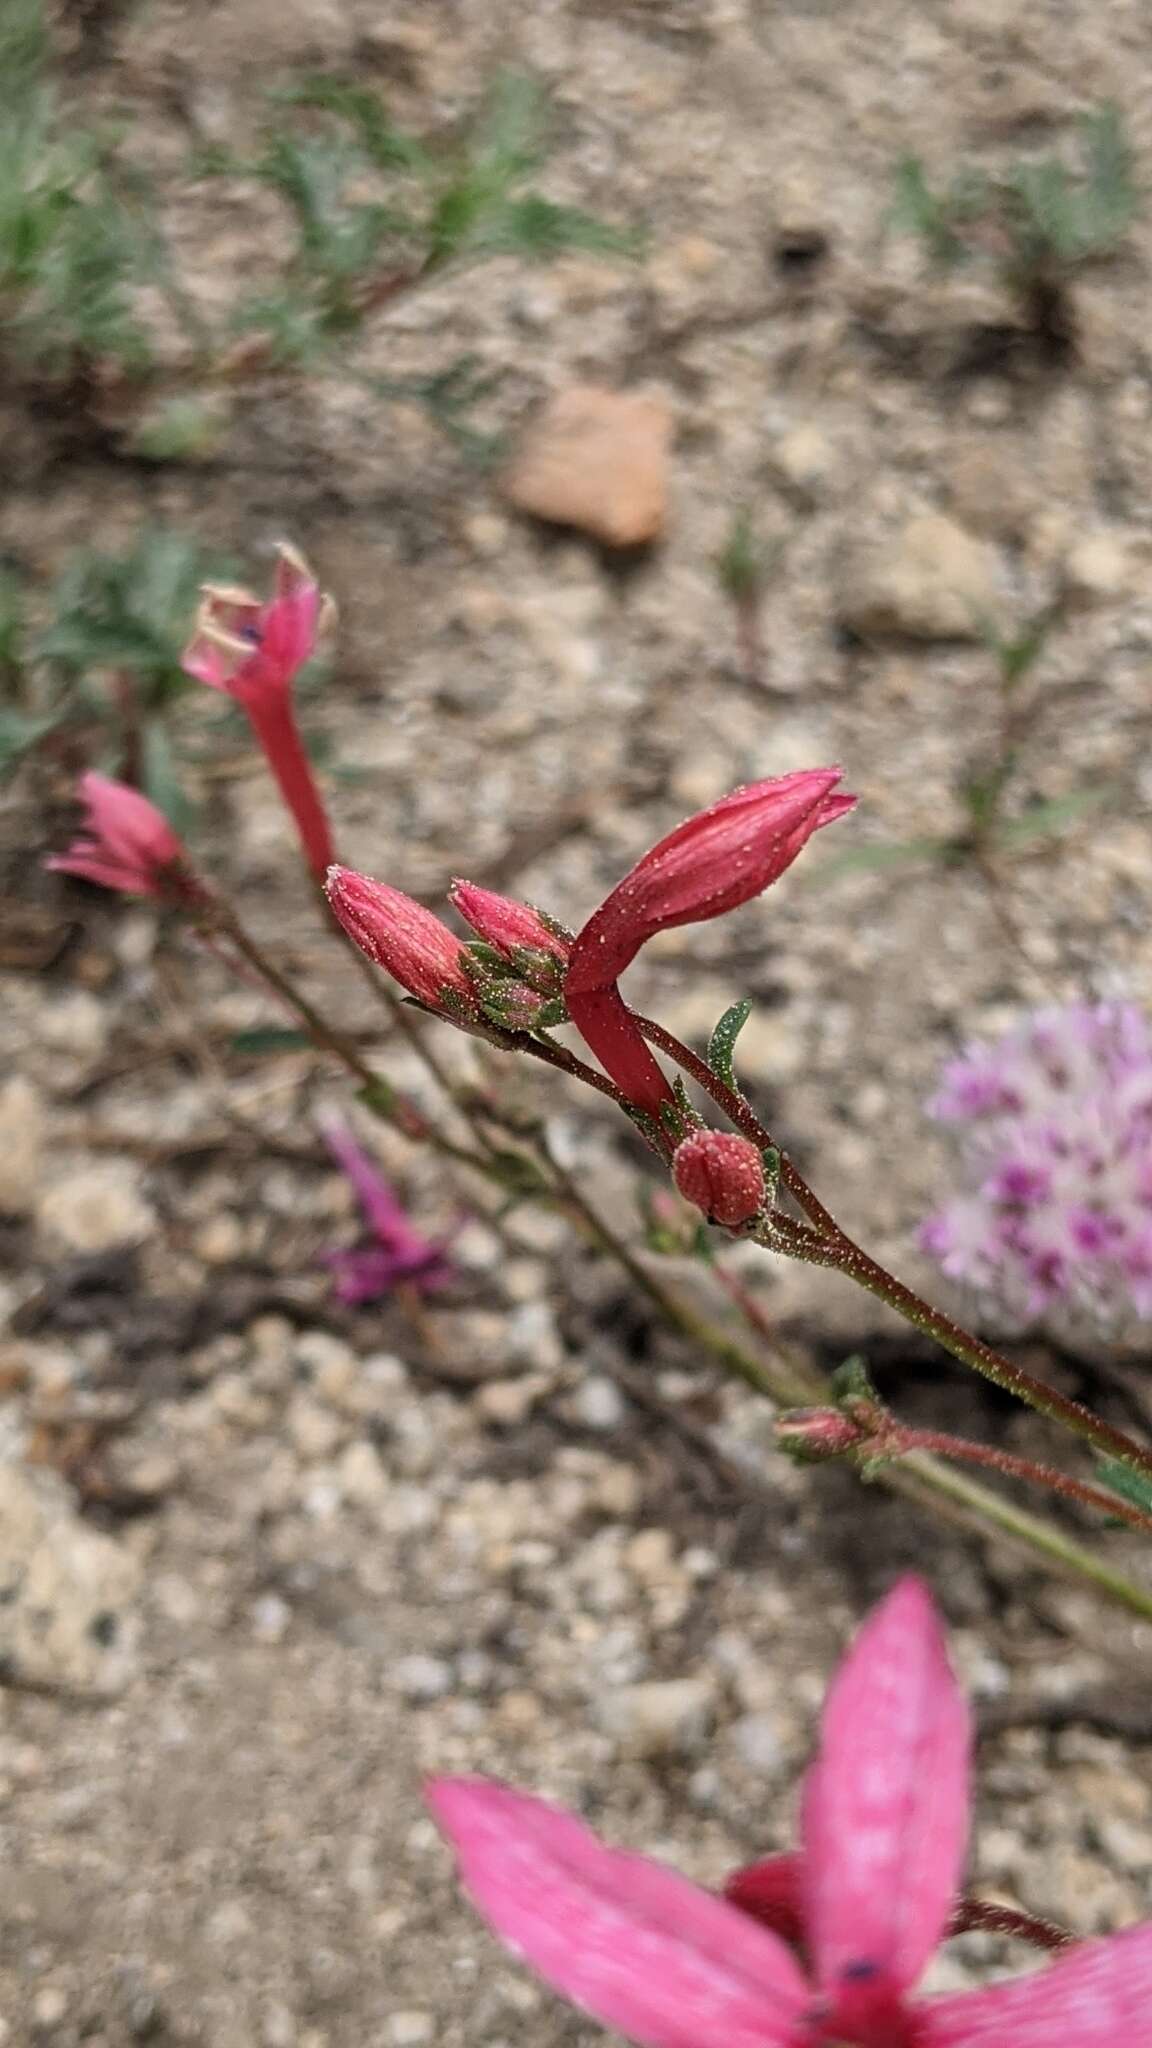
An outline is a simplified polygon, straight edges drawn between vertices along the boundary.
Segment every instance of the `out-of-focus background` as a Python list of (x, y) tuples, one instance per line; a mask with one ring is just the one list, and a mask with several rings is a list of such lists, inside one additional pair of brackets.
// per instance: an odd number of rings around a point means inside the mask
[[(824, 1677), (849, 1625), (905, 1565), (929, 1572), (984, 1725), (977, 1881), (1090, 1933), (1144, 1913), (1152, 1870), (1149, 1633), (1032, 1566), (832, 1471), (800, 1473), (773, 1450), (768, 1408), (722, 1384), (625, 1278), (555, 1215), (521, 1204), (500, 1237), (480, 1195), (378, 1125), (357, 1124), (421, 1230), (454, 1236), (449, 1286), (346, 1307), (322, 1258), (357, 1235), (352, 1194), (319, 1139), (317, 1115), (353, 1112), (333, 1063), (283, 1040), (279, 1012), (154, 912), (41, 869), (71, 834), (76, 771), (95, 764), (145, 786), (282, 961), (419, 1097), (428, 1086), (314, 911), (287, 824), (241, 720), (176, 666), (205, 575), (265, 583), (279, 539), (300, 547), (339, 602), (340, 628), (300, 703), (345, 860), (434, 902), (460, 872), (579, 921), (654, 836), (742, 779), (838, 760), (862, 802), (762, 904), (653, 946), (631, 985), (667, 1024), (698, 1044), (734, 998), (753, 997), (740, 1071), (829, 1204), (901, 1271), (946, 1294), (915, 1233), (948, 1184), (950, 1151), (923, 1109), (943, 1057), (1040, 1002), (1151, 993), (1148, 733), (1152, 469), (1150, 19), (1140, 0), (1040, 9), (836, 0), (216, 0), (0, 0), (0, 770), (4, 773), (0, 1254), (8, 1330), (0, 1356), (0, 1966), (6, 2043), (204, 2042), (213, 2048), (488, 2047), (585, 2033), (493, 1948), (457, 1902), (418, 1788), (425, 1769), (489, 1770), (582, 1807), (619, 1841), (669, 1856), (704, 1882), (785, 1839)], [(825, 1369), (859, 1352), (901, 1413), (1035, 1451), (1046, 1439), (830, 1276), (740, 1252), (735, 1266), (782, 1345)], [(476, 1055), (444, 1030), (441, 1055), (552, 1120), (553, 1141), (630, 1243), (652, 1168), (607, 1104)], [(1055, 1326), (1024, 1337), (1028, 1362), (1125, 1424), (1147, 1414), (1141, 1341)], [(1008, 1958), (972, 1939), (941, 1965), (941, 1984)], [(705, 1268), (665, 1258), (659, 1273), (716, 1311)]]

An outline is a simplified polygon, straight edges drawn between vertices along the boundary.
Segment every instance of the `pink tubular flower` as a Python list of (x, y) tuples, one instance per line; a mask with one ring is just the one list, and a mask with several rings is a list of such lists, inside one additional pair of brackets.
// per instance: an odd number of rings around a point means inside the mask
[(297, 673), (314, 654), (327, 606), (306, 564), (292, 548), (281, 545), (272, 600), (264, 604), (242, 588), (207, 586), (193, 639), (183, 654), (185, 672), (234, 698), (244, 710), (295, 823), (310, 871), (321, 880), (335, 855), (330, 827), (297, 726), (292, 698), (292, 683)]
[(327, 873), (326, 893), (332, 912), (354, 943), (423, 1004), (451, 1015), (478, 1015), (474, 986), (461, 964), (461, 943), (434, 914), (402, 892), (349, 869), (334, 865)]
[(163, 814), (142, 794), (125, 784), (90, 770), (79, 779), (79, 794), (87, 813), (81, 833), (65, 853), (48, 859), (46, 866), (126, 893), (156, 897), (189, 907), (205, 900), (206, 893), (192, 872), (185, 849)]
[(370, 1157), (343, 1125), (334, 1121), (322, 1125), (323, 1140), (356, 1192), (369, 1228), (371, 1242), (360, 1247), (326, 1253), (325, 1262), (334, 1273), (336, 1296), (351, 1305), (377, 1299), (403, 1284), (423, 1291), (438, 1288), (450, 1277), (452, 1268), (444, 1243), (425, 1238), (410, 1221), (396, 1195)]
[(571, 948), (534, 908), (462, 879), (457, 879), (451, 885), (449, 896), (457, 911), (478, 937), (510, 958), (517, 949), (543, 953), (561, 966), (566, 966)]
[(697, 1130), (681, 1141), (672, 1159), (672, 1176), (681, 1195), (717, 1224), (734, 1228), (756, 1216), (764, 1205), (766, 1189), (763, 1159), (756, 1145), (740, 1134), (713, 1130)]
[(759, 895), (790, 866), (814, 832), (853, 809), (855, 798), (834, 793), (841, 771), (823, 768), (773, 778), (740, 788), (680, 825), (644, 855), (593, 914), (575, 938), (564, 986), (570, 1016), (613, 1080), (635, 1106), (655, 1115), (674, 1097), (615, 986), (641, 947), (659, 931), (720, 916)]
[(831, 1686), (823, 1715), (819, 1753), (805, 1783), (802, 1854), (764, 1867), (777, 1877), (778, 1924), (801, 1936), (807, 1972), (780, 1935), (652, 1860), (607, 1849), (577, 1818), (502, 1786), (475, 1779), (442, 1779), (429, 1788), (432, 1808), (456, 1851), (464, 1884), (497, 1934), (575, 2004), (646, 2048), (1056, 2048), (1134, 2048), (1152, 2038), (1152, 1923), (1073, 1947), (1036, 1975), (966, 1993), (919, 1999), (909, 1996), (950, 1920), (966, 1849), (969, 1733), (967, 1709), (947, 1663), (939, 1620), (923, 1583), (907, 1577), (867, 1619)]

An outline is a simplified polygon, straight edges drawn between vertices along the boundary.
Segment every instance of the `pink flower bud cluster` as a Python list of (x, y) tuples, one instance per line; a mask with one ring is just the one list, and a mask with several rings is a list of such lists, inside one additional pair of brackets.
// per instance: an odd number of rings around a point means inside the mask
[(1130, 1003), (1102, 1003), (1040, 1009), (997, 1042), (976, 1042), (946, 1066), (929, 1112), (960, 1129), (963, 1141), (956, 1190), (921, 1227), (921, 1244), (938, 1258), (947, 1274), (973, 1288), (1008, 1327), (1024, 1327), (1057, 1306), (1082, 1310), (1107, 1327), (1129, 1313), (1152, 1317), (1152, 1033), (1143, 1014)]
[[(715, 918), (760, 894), (790, 866), (814, 832), (849, 812), (856, 799), (835, 792), (840, 770), (802, 771), (740, 788), (679, 826), (644, 855), (571, 939), (538, 911), (467, 881), (454, 882), (450, 900), (489, 952), (468, 954), (447, 927), (402, 893), (342, 867), (330, 870), (327, 887), (333, 912), (358, 945), (420, 1001), (462, 1021), (485, 1019), (509, 1029), (531, 1029), (545, 1011), (533, 1012), (530, 994), (562, 1000), (567, 1014), (629, 1105), (659, 1123), (663, 1112), (679, 1113), (676, 1098), (616, 983), (645, 942), (664, 929)], [(754, 1213), (741, 1196), (742, 1220)]]

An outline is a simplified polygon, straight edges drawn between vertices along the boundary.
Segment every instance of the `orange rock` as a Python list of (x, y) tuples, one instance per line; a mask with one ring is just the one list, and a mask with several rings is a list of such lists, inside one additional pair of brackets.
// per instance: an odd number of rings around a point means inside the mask
[(527, 428), (520, 447), (503, 479), (503, 494), (517, 509), (549, 522), (578, 529), (617, 549), (653, 542), (663, 534), (667, 516), (669, 451), (673, 419), (667, 402), (659, 395), (611, 390), (584, 384), (571, 386), (546, 403)]

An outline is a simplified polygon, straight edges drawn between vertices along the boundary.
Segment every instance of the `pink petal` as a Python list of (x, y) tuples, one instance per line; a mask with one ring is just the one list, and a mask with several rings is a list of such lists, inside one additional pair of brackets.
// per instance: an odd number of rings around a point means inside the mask
[(191, 677), (221, 691), (229, 691), (236, 664), (236, 656), (231, 656), (199, 629), (183, 651), (181, 657), (181, 668)]
[(156, 885), (133, 869), (100, 855), (92, 842), (78, 840), (69, 852), (48, 858), (44, 863), (46, 869), (67, 874), (113, 890), (137, 894), (156, 894)]
[(967, 1706), (948, 1664), (940, 1621), (924, 1583), (908, 1576), (866, 1620), (833, 1680), (823, 1709), (820, 1753), (806, 1781), (803, 1810), (804, 1876), (808, 1941), (819, 1983), (831, 1995), (859, 1978), (862, 1964), (898, 1991), (914, 1984), (941, 1936), (959, 1887), (966, 1843), (970, 1730)]
[(1085, 1943), (1069, 1950), (1061, 1960), (1028, 1976), (983, 1990), (929, 2001), (915, 2008), (922, 2048), (1139, 2048), (1152, 2041), (1152, 1923), (1146, 1923), (1109, 1938)]
[(89, 813), (86, 828), (107, 853), (130, 864), (154, 867), (180, 858), (183, 848), (165, 817), (150, 800), (131, 786), (89, 770), (79, 778), (78, 792)]
[(476, 1779), (440, 1779), (429, 1790), (430, 1805), (457, 1852), (463, 1880), (475, 1903), (500, 1937), (556, 1988), (596, 2018), (648, 2048), (799, 2048), (801, 2019), (810, 1997), (797, 1966), (781, 1942), (731, 1907), (654, 1861), (606, 1848), (576, 1817), (502, 1786)]
[(322, 600), (318, 585), (287, 558), (281, 557), (277, 571), (275, 596), (262, 615), (262, 647), (269, 662), (288, 679), (313, 656), (315, 647)]

